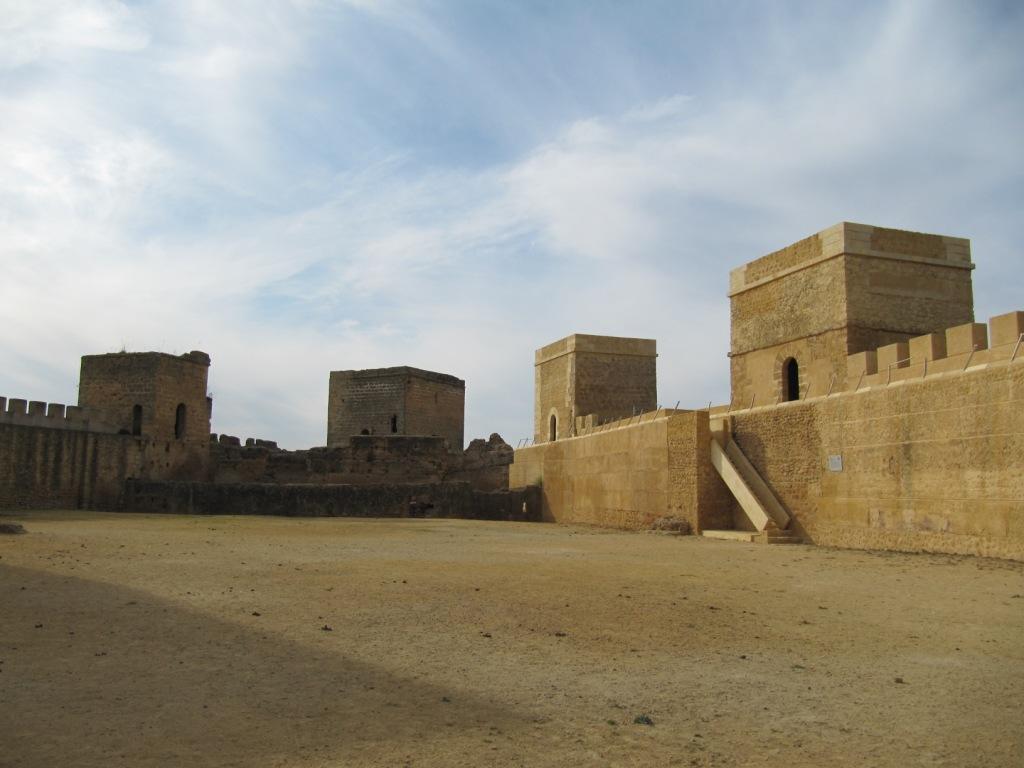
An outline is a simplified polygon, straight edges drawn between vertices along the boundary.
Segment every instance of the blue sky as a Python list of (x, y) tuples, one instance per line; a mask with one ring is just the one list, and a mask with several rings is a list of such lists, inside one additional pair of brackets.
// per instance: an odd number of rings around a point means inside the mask
[(659, 399), (694, 406), (728, 398), (728, 270), (844, 219), (972, 238), (977, 318), (1024, 307), (1020, 228), (1024, 178), (1024, 5), (1007, 2), (397, 2), (301, 0), (135, 2), (0, 0), (0, 394), (74, 403), (79, 355), (117, 350), (208, 351), (213, 358), (214, 430), (303, 448), (325, 442), (328, 371), (405, 364), (456, 374), (467, 381), (467, 439), (497, 431), (513, 444), (532, 430), (533, 349), (573, 332), (652, 337), (659, 343)]

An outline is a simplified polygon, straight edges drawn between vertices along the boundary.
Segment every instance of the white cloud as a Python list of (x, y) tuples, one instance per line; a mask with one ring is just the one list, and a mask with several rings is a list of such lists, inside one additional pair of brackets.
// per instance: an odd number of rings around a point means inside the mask
[(148, 36), (137, 26), (132, 10), (124, 3), (100, 0), (34, 0), (28, 3), (21, 0), (4, 0), (0, 5), (0, 68), (20, 67), (48, 57), (64, 58), (85, 49), (104, 51), (134, 51), (144, 48), (148, 42)]
[[(66, 69), (0, 96), (0, 346), (7, 361), (0, 378), (0, 394), (72, 400), (78, 355), (121, 348), (211, 352), (216, 429), (301, 446), (322, 442), (328, 370), (406, 364), (450, 372), (467, 379), (467, 438), (498, 431), (513, 442), (532, 429), (532, 349), (574, 331), (658, 338), (660, 395), (666, 404), (698, 405), (727, 397), (728, 307), (724, 296), (728, 269), (842, 219), (985, 237), (986, 250), (1004, 260), (989, 266), (1007, 298), (1020, 283), (1012, 264), (1013, 222), (993, 220), (990, 204), (1020, 180), (1021, 100), (1004, 98), (1020, 67), (1012, 40), (978, 52), (958, 15), (898, 5), (871, 39), (838, 50), (826, 68), (792, 70), (776, 84), (745, 89), (663, 92), (613, 112), (591, 109), (567, 123), (545, 126), (545, 140), (506, 162), (472, 163), (383, 145), (336, 160), (335, 119), (346, 114), (347, 77), (370, 76), (357, 66), (318, 83), (302, 80), (319, 18), (352, 25), (321, 3), (276, 3), (258, 19), (211, 2), (140, 11), (93, 2), (106, 21), (62, 21), (73, 6), (57, 7), (53, 16), (6, 23), (17, 32), (0, 57), (0, 66), (62, 62), (76, 50), (140, 51), (134, 72), (106, 75), (129, 92)], [(423, 49), (459, 67), (484, 69), (435, 18), (403, 17), (388, 5), (369, 14), (419, 36)], [(312, 146), (295, 112), (325, 121)], [(476, 71), (467, 76), (469, 91), (486, 91), (492, 80)], [(375, 73), (373, 81), (400, 86), (402, 71)], [(332, 111), (318, 105), (336, 98), (343, 104)], [(364, 141), (359, 122), (344, 123)], [(754, 71), (756, 58), (734, 64)], [(422, 119), (445, 119), (443, 108)]]

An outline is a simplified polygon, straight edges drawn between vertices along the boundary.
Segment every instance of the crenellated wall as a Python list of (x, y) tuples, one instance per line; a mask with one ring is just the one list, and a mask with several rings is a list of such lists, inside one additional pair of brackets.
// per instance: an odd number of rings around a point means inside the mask
[(17, 398), (0, 397), (0, 424), (11, 424), (21, 426), (29, 426), (76, 431), (87, 431), (110, 434), (118, 434), (119, 426), (105, 419), (103, 415), (92, 409), (56, 403), (48, 403), (41, 401), (33, 401)]
[(916, 550), (1024, 559), (1024, 360), (1020, 355), (1011, 363), (1006, 343), (998, 345), (998, 358), (966, 368), (955, 359), (954, 370), (883, 381), (861, 386), (859, 390), (777, 405), (732, 412), (729, 416), (734, 440), (790, 513), (810, 543), (866, 549)]
[(846, 389), (856, 391), (862, 388), (927, 377), (941, 373), (958, 372), (1018, 358), (1024, 353), (1024, 312), (1014, 311), (990, 318), (989, 323), (967, 323), (848, 356), (846, 370), (837, 373), (836, 379), (841, 380), (839, 373), (845, 374), (846, 386), (833, 390)]

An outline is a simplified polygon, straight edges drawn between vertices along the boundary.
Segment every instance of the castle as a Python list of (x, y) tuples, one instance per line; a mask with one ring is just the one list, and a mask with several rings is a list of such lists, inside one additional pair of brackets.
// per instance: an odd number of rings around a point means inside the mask
[(543, 487), (543, 519), (643, 529), (665, 516), (677, 518), (695, 532), (714, 537), (769, 541), (795, 541), (860, 548), (919, 550), (1024, 558), (1024, 312), (1013, 312), (992, 318), (988, 325), (974, 322), (969, 240), (843, 222), (731, 272), (731, 396), (729, 404), (696, 410), (659, 409), (650, 395), (655, 391), (655, 341), (574, 335), (537, 350), (534, 444), (516, 450), (510, 482)]
[(962, 553), (1024, 559), (1024, 312), (1013, 312), (974, 323), (970, 242), (964, 239), (843, 222), (736, 269), (729, 274), (731, 399), (724, 405), (688, 410), (658, 406), (655, 340), (574, 334), (536, 350), (533, 443), (514, 451), (495, 435), (462, 451), (465, 382), (452, 376), (407, 367), (331, 373), (326, 447), (281, 452), (273, 442), (209, 434), (211, 403), (205, 392), (209, 357), (199, 351), (178, 357), (153, 352), (83, 357), (78, 407), (0, 399), (0, 507), (49, 506), (152, 511), (383, 515), (444, 514), (495, 519), (535, 519), (641, 529), (668, 521), (706, 536), (757, 541), (795, 541), (848, 547)]

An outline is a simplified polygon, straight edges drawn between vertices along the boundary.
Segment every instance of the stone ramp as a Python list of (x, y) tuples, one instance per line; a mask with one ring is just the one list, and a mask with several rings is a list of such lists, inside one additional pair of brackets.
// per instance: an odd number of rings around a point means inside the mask
[(711, 427), (712, 437), (709, 445), (712, 464), (738, 503), (753, 530), (718, 530), (701, 532), (705, 537), (717, 539), (772, 543), (797, 543), (802, 540), (793, 532), (788, 529), (791, 518), (770, 488), (732, 439), (727, 418), (715, 419)]

